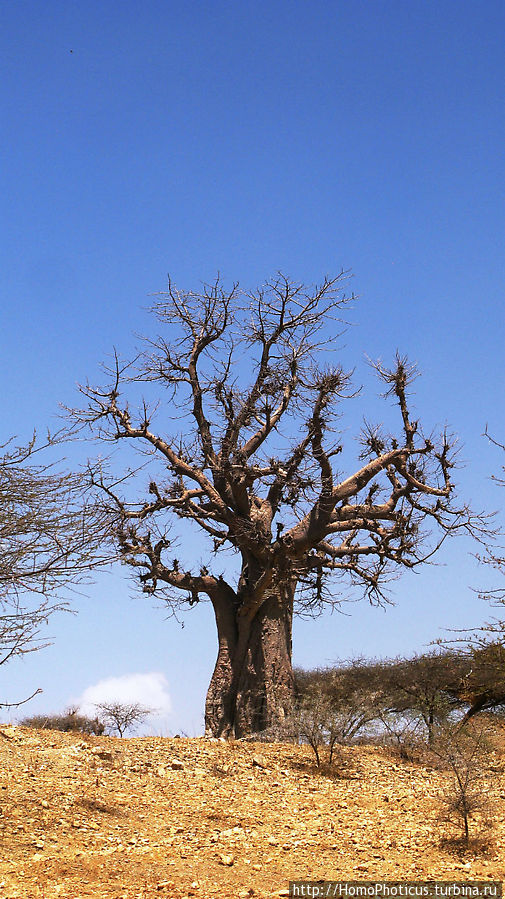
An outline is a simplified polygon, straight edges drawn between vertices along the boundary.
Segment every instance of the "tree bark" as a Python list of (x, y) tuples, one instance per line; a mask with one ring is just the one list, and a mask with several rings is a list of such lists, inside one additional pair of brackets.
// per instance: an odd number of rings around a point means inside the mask
[(205, 719), (206, 733), (214, 737), (239, 738), (282, 724), (293, 706), (294, 682), (292, 668), (292, 621), (295, 584), (288, 580), (269, 592), (252, 621), (248, 622), (240, 615), (240, 606), (234, 610), (224, 603), (214, 602), (219, 644), (218, 657), (207, 695)]

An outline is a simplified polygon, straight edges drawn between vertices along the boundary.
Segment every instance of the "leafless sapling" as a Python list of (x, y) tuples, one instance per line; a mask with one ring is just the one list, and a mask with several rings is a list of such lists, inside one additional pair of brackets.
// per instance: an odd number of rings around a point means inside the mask
[(117, 700), (111, 700), (94, 704), (97, 710), (99, 720), (106, 726), (117, 732), (121, 738), (129, 731), (133, 731), (147, 720), (151, 716), (155, 713), (154, 709), (145, 706), (139, 703), (130, 703)]
[(437, 738), (432, 741), (430, 748), (432, 753), (450, 773), (450, 780), (440, 797), (441, 809), (441, 820), (461, 828), (461, 841), (464, 847), (468, 847), (471, 837), (471, 823), (480, 824), (480, 837), (490, 822), (490, 813), (493, 803), (492, 787), (489, 772), (489, 761), (493, 748), (490, 725), (479, 725), (473, 722), (462, 728), (456, 725), (443, 725), (438, 729)]

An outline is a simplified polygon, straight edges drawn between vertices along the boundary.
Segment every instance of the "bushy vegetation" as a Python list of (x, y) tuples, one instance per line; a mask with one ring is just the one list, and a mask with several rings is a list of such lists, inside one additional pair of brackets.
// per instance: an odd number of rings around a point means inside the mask
[(70, 708), (61, 714), (37, 715), (24, 718), (20, 721), (21, 725), (38, 729), (57, 730), (63, 732), (75, 732), (94, 735), (117, 733), (122, 738), (128, 731), (132, 731), (157, 711), (137, 703), (123, 703), (119, 701), (96, 703), (97, 716), (92, 718), (81, 713), (75, 708)]
[(26, 717), (19, 722), (23, 726), (40, 729), (54, 730), (64, 732), (76, 732), (78, 733), (100, 735), (104, 733), (105, 729), (105, 725), (98, 717), (92, 718), (78, 713), (77, 710), (70, 709), (60, 714), (37, 715)]
[(342, 758), (341, 746), (354, 742), (372, 742), (385, 746), (402, 760), (436, 767), (445, 772), (445, 785), (440, 797), (437, 830), (446, 846), (457, 851), (481, 851), (489, 846), (492, 823), (493, 785), (491, 764), (494, 748), (492, 738), (497, 729), (489, 715), (479, 717), (478, 712), (491, 710), (499, 721), (505, 706), (505, 650), (503, 646), (489, 644), (458, 651), (447, 649), (412, 657), (381, 661), (356, 660), (336, 667), (310, 671), (296, 670), (296, 703), (285, 732), (298, 742), (310, 745), (317, 768), (336, 767)]
[(296, 703), (287, 729), (300, 742), (305, 742), (312, 747), (318, 766), (325, 746), (329, 757), (334, 758), (337, 746), (352, 742), (374, 741), (395, 748), (403, 758), (414, 758), (417, 747), (434, 745), (442, 731), (465, 722), (482, 709), (498, 710), (505, 706), (505, 649), (489, 644), (485, 648), (445, 649), (411, 657), (388, 660), (354, 660), (334, 667), (311, 670), (295, 669)]

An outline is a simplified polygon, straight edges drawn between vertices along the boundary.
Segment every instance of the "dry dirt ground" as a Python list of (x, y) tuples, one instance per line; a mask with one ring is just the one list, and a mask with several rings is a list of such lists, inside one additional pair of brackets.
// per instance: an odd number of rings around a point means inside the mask
[(440, 843), (441, 830), (437, 822), (438, 800), (446, 775), (428, 767), (402, 762), (375, 747), (347, 748), (337, 776), (327, 776), (315, 770), (308, 748), (281, 744), (225, 743), (203, 739), (146, 738), (125, 740), (7, 727), (0, 728), (0, 899), (19, 897), (74, 899), (91, 896), (106, 899), (180, 899), (184, 897), (238, 899), (287, 896), (289, 879), (505, 880), (505, 824), (502, 813), (505, 796), (504, 760), (495, 756), (492, 767), (493, 791), (496, 796), (492, 848), (460, 856)]

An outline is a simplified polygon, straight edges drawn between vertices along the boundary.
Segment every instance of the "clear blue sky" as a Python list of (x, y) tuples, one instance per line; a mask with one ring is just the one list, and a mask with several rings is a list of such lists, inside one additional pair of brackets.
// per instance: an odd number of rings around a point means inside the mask
[[(220, 270), (226, 278), (252, 287), (280, 268), (297, 279), (316, 280), (343, 267), (355, 271), (353, 288), (360, 296), (343, 352), (366, 387), (363, 409), (374, 419), (382, 415), (363, 355), (390, 359), (397, 347), (418, 361), (425, 377), (417, 383), (416, 403), (424, 422), (450, 425), (462, 437), (468, 468), (461, 474), (462, 492), (476, 504), (498, 507), (504, 498), (486, 479), (503, 461), (481, 437), (486, 421), (497, 438), (505, 439), (503, 407), (505, 164), (505, 5), (501, 2), (370, 0), (366, 2), (166, 2), (32, 2), (12, 0), (0, 8), (1, 223), (2, 333), (2, 434), (23, 437), (53, 422), (59, 402), (74, 403), (76, 381), (96, 378), (98, 365), (114, 344), (126, 352), (135, 344), (131, 332), (146, 332), (148, 295), (165, 287), (167, 271), (181, 287), (194, 287)], [(40, 685), (45, 691), (29, 710), (58, 709), (104, 678), (156, 671), (166, 675), (173, 708), (167, 727), (199, 733), (205, 688), (216, 653), (210, 612), (199, 607), (188, 616), (183, 630), (146, 600), (129, 598), (131, 590), (120, 574), (110, 574), (75, 603), (80, 615), (51, 621), (55, 646), (1, 670), (0, 693), (12, 698)], [(478, 623), (488, 614), (469, 589), (485, 580), (462, 541), (443, 550), (443, 566), (396, 583), (397, 607), (384, 613), (362, 605), (295, 629), (294, 660), (309, 666), (354, 653), (385, 655), (422, 648), (445, 627)]]

